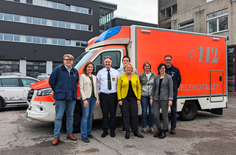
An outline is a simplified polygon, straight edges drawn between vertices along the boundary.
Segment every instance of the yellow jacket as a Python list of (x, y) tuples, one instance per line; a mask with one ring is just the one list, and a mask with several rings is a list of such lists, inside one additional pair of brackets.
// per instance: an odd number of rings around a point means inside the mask
[[(119, 77), (117, 87), (117, 94), (118, 100), (120, 100), (126, 98), (126, 97), (128, 93), (129, 86), (129, 82), (127, 74), (125, 74), (127, 73), (123, 74)], [(137, 98), (137, 100), (141, 100), (141, 88), (139, 79), (137, 75), (132, 73), (131, 74), (131, 82), (134, 93)]]

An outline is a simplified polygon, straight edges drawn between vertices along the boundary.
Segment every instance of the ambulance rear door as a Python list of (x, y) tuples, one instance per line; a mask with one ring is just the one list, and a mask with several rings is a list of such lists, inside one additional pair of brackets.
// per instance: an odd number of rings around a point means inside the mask
[(210, 102), (222, 102), (224, 99), (224, 71), (222, 70), (210, 70), (210, 84), (209, 88), (210, 94)]

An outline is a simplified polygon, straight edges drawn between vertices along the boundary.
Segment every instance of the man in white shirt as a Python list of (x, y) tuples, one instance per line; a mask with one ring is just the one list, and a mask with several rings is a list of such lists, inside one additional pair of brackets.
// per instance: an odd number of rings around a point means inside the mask
[[(120, 74), (119, 73), (117, 70), (111, 67), (112, 63), (111, 57), (108, 56), (104, 58), (104, 60), (105, 68), (102, 69), (98, 72), (97, 76), (97, 80), (98, 92), (100, 95), (100, 105), (102, 110), (103, 116), (103, 133), (101, 136), (102, 138), (106, 137), (107, 134), (108, 136), (108, 129), (110, 129), (111, 135), (111, 137), (115, 137), (116, 121), (116, 111), (118, 102), (117, 99), (117, 82)], [(110, 114), (110, 119), (109, 117)]]

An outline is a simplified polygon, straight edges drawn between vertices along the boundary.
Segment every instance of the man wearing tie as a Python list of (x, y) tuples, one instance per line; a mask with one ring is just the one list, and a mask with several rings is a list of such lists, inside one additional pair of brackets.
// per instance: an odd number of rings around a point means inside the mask
[[(100, 105), (102, 110), (103, 116), (103, 134), (100, 136), (103, 138), (107, 136), (108, 134), (108, 129), (110, 129), (110, 131), (111, 137), (115, 137), (116, 121), (116, 111), (118, 102), (117, 99), (117, 82), (120, 74), (119, 73), (117, 70), (111, 67), (112, 63), (112, 61), (111, 57), (108, 56), (104, 58), (104, 60), (105, 68), (101, 69), (98, 73), (97, 76), (97, 80), (98, 92), (100, 95)], [(110, 119), (109, 117), (110, 114)]]

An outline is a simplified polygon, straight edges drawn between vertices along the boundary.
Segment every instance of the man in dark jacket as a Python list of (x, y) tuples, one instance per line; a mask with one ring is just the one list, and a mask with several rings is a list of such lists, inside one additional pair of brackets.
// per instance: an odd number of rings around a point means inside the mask
[(73, 132), (73, 119), (74, 109), (76, 104), (77, 94), (77, 84), (79, 80), (79, 78), (78, 71), (74, 68), (72, 66), (74, 58), (73, 56), (69, 54), (65, 54), (63, 57), (63, 63), (65, 63), (61, 66), (56, 67), (53, 71), (49, 79), (49, 83), (54, 93), (56, 115), (54, 123), (54, 137), (55, 137), (52, 143), (53, 147), (59, 143), (60, 139), (60, 133), (64, 111), (66, 110), (66, 116), (67, 124), (66, 122), (67, 134), (67, 139), (73, 140), (77, 140), (77, 138), (72, 134)]
[(165, 59), (165, 63), (168, 69), (167, 68), (167, 73), (172, 77), (173, 83), (173, 99), (171, 109), (171, 129), (170, 133), (173, 134), (177, 133), (175, 131), (177, 120), (177, 92), (181, 82), (181, 76), (178, 68), (174, 67), (172, 64), (172, 57), (171, 55), (167, 55), (163, 58)]

